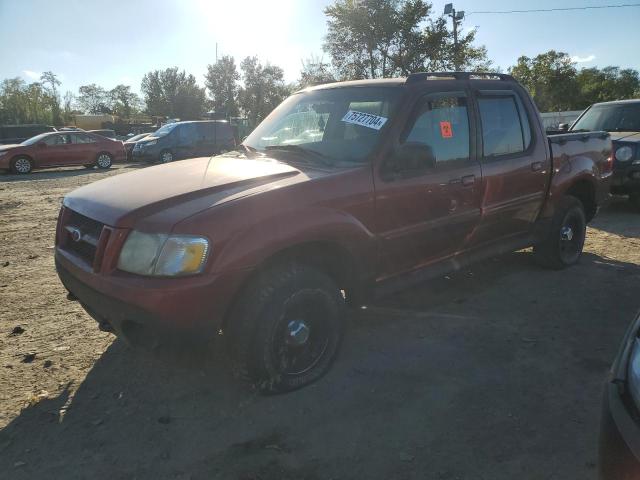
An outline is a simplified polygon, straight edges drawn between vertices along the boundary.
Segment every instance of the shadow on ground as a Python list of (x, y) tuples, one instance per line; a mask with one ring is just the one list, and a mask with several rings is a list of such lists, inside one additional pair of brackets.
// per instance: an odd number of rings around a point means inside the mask
[(602, 384), (624, 329), (640, 305), (636, 292), (627, 286), (640, 279), (640, 267), (586, 254), (579, 266), (560, 272), (543, 271), (532, 264), (529, 252), (519, 252), (486, 262), (386, 299), (353, 315), (341, 357), (327, 377), (310, 387), (284, 396), (261, 397), (231, 379), (220, 353), (186, 352), (179, 360), (135, 352), (116, 340), (95, 364), (81, 385), (67, 387), (62, 394), (27, 408), (0, 433), (0, 470), (12, 478), (100, 478), (377, 479), (525, 479), (532, 478), (595, 479), (596, 447)]

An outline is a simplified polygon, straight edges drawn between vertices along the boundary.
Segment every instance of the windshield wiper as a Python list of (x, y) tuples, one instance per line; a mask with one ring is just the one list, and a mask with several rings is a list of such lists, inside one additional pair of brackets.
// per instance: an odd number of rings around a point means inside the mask
[(277, 151), (277, 150), (304, 154), (308, 157), (312, 156), (326, 166), (333, 166), (333, 163), (329, 157), (317, 151), (301, 147), (298, 145), (271, 145), (265, 147), (265, 150), (270, 151)]

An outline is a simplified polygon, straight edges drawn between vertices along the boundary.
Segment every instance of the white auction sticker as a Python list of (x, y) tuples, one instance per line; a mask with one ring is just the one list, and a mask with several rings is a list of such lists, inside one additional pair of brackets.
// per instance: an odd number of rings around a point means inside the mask
[(350, 123), (378, 130), (387, 122), (387, 118), (357, 111), (349, 110), (342, 119), (343, 122)]

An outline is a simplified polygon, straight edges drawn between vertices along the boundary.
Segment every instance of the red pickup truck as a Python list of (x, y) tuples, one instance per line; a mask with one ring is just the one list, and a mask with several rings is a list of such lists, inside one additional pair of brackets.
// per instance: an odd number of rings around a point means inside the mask
[(612, 166), (611, 141), (607, 132), (567, 134), (547, 138), (532, 100), (511, 76), (501, 74), (419, 73), (405, 78), (337, 83), (303, 90), (286, 99), (250, 134), (236, 152), (157, 166), (113, 177), (79, 188), (65, 197), (58, 222), (55, 256), (58, 273), (72, 300), (78, 300), (103, 330), (113, 331), (135, 344), (157, 345), (186, 336), (208, 339), (222, 335), (233, 357), (236, 372), (266, 391), (290, 391), (316, 380), (328, 370), (339, 349), (345, 325), (345, 307), (363, 305), (377, 295), (454, 270), (479, 259), (532, 246), (541, 264), (560, 269), (579, 261), (587, 226), (608, 194)]

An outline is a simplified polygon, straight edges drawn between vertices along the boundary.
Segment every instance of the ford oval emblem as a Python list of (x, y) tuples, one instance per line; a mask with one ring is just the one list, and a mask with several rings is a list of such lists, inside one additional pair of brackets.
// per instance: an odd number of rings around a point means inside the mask
[(71, 235), (72, 240), (75, 242), (79, 242), (82, 238), (82, 233), (79, 229), (74, 227), (69, 227), (68, 230)]

